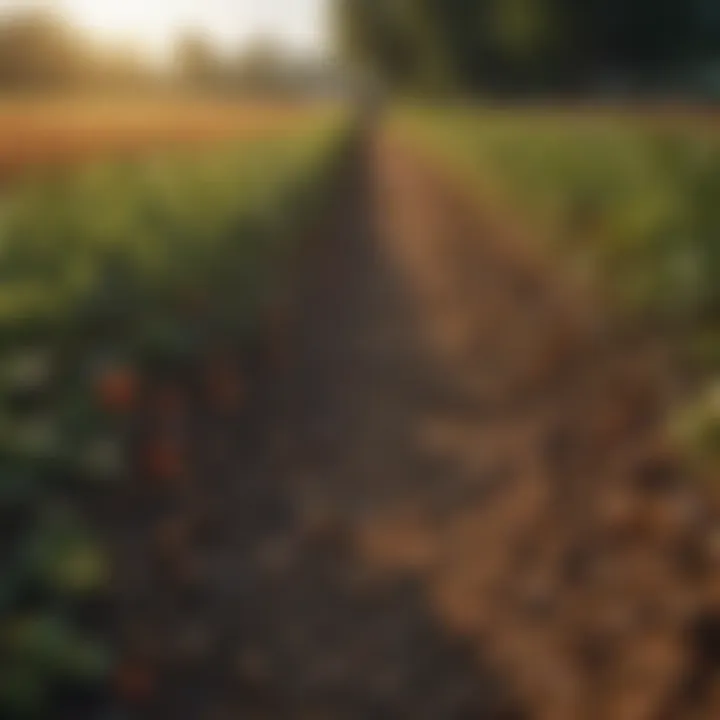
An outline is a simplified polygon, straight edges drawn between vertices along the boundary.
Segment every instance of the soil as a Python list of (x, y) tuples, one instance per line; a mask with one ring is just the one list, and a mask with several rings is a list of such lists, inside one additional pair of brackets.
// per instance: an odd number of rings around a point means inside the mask
[(720, 536), (713, 509), (685, 473), (665, 438), (664, 425), (672, 395), (672, 367), (664, 343), (647, 337), (619, 337), (599, 307), (521, 239), (504, 230), (434, 167), (393, 137), (378, 135), (357, 151), (323, 226), (304, 255), (292, 298), (265, 361), (254, 371), (221, 354), (186, 375), (163, 378), (147, 392), (135, 436), (137, 472), (108, 515), (107, 530), (116, 554), (115, 623), (123, 658), (115, 685), (129, 718), (161, 720), (290, 719), (624, 720), (720, 717), (716, 675), (720, 661)]

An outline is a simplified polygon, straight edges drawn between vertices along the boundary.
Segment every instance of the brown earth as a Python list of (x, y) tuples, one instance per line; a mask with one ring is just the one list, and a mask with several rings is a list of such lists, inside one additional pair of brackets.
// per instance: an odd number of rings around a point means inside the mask
[(392, 139), (380, 137), (356, 158), (326, 225), (303, 261), (288, 323), (259, 373), (220, 356), (186, 377), (167, 378), (149, 394), (137, 433), (137, 478), (113, 504), (107, 525), (117, 554), (117, 628), (124, 659), (115, 684), (131, 718), (221, 720), (227, 718), (629, 720), (720, 717), (716, 675), (720, 661), (720, 585), (712, 582), (720, 561), (719, 525), (664, 441), (663, 426), (671, 395), (670, 364), (662, 343), (615, 334), (590, 300), (493, 223), (434, 169)]
[(63, 176), (67, 171), (108, 160), (131, 160), (174, 150), (186, 152), (234, 140), (266, 140), (306, 122), (310, 125), (325, 113), (334, 112), (331, 105), (311, 104), (190, 101), (119, 101), (81, 100), (69, 101), (43, 99), (35, 101), (0, 102), (0, 187), (28, 179)]

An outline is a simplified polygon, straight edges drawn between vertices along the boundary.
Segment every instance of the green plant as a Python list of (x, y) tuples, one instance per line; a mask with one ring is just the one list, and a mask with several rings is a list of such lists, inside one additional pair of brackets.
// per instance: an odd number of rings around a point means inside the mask
[(184, 151), (136, 162), (104, 163), (67, 175), (63, 183), (50, 180), (16, 187), (4, 200), (0, 212), (0, 562), (0, 717), (46, 717), (56, 694), (67, 687), (102, 681), (112, 667), (112, 649), (86, 633), (82, 615), (83, 602), (112, 592), (112, 567), (90, 519), (74, 498), (100, 492), (123, 478), (125, 413), (132, 410), (135, 379), (159, 366), (192, 360), (218, 345), (240, 347), (253, 341), (267, 309), (290, 272), (293, 250), (322, 193), (346, 134), (345, 117), (336, 113), (305, 120), (261, 143), (244, 139), (212, 149)]

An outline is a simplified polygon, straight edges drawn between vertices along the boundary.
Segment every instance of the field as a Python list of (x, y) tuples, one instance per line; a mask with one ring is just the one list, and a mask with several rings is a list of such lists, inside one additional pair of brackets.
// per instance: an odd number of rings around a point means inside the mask
[(49, 170), (95, 161), (108, 156), (124, 158), (141, 157), (148, 152), (220, 141), (240, 137), (272, 135), (309, 116), (332, 112), (332, 108), (306, 104), (274, 103), (198, 102), (174, 100), (161, 101), (75, 100), (28, 100), (0, 101), (0, 184), (11, 182), (21, 175), (47, 174)]
[(327, 106), (45, 104), (6, 104), (0, 122), (15, 138), (0, 149), (5, 181), (0, 207), (0, 563), (0, 717), (15, 719), (255, 717), (512, 717), (575, 720), (592, 708), (598, 718), (717, 717), (715, 636), (718, 624), (716, 491), (695, 480), (715, 477), (720, 422), (713, 378), (719, 365), (720, 147), (713, 117), (684, 113), (398, 108), (366, 136), (344, 109)]
[(720, 210), (720, 139), (714, 114), (671, 108), (651, 110), (520, 110), (417, 109), (397, 113), (393, 122), (484, 198), (484, 205), (524, 237), (550, 251), (552, 258), (598, 295), (605, 310), (614, 313), (615, 322), (638, 332), (648, 328), (665, 335), (677, 351), (679, 361), (695, 380), (702, 378), (698, 399), (688, 411), (680, 411), (679, 433), (690, 435), (703, 453), (716, 445), (717, 421), (712, 382), (720, 361)]
[[(236, 388), (251, 381), (237, 373), (258, 350), (294, 261), (298, 241), (314, 220), (345, 141), (348, 123), (341, 110), (225, 106), (81, 107), (49, 104), (38, 107), (13, 105), (0, 107), (0, 175), (7, 184), (0, 202), (1, 287), (0, 292), (0, 517), (3, 575), (0, 594), (0, 709), (1, 717), (44, 717), (57, 703), (109, 678), (113, 664), (112, 648), (90, 633), (87, 609), (107, 598), (111, 567), (88, 510), (130, 470), (128, 436), (154, 380), (203, 365), (219, 355), (226, 364), (209, 379), (215, 401), (223, 406), (244, 403)], [(150, 480), (173, 482), (183, 471), (177, 442), (149, 437), (142, 448)]]

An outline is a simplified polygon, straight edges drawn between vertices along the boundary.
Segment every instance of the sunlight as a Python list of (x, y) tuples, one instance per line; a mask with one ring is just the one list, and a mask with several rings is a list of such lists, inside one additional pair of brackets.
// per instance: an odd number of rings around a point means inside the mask
[[(231, 48), (258, 35), (273, 35), (293, 47), (305, 50), (318, 51), (325, 45), (326, 0), (248, 0), (244, 2), (228, 2), (224, 0), (58, 0), (72, 23), (108, 40), (127, 39), (137, 41), (155, 54), (164, 55), (179, 30), (189, 27), (204, 31), (216, 41), (220, 47)], [(8, 0), (0, 0), (0, 7)]]
[(63, 0), (72, 22), (110, 39), (121, 38), (133, 38), (143, 43), (152, 51), (162, 52), (170, 43), (175, 32), (184, 23), (184, 9), (181, 0), (110, 0)]

